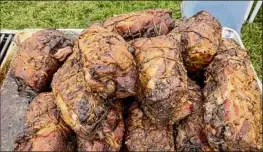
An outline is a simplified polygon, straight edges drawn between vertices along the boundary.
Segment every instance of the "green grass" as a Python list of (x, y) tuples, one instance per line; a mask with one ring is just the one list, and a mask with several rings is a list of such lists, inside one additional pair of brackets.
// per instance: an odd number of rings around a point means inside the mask
[(165, 1), (153, 2), (149, 1), (143, 2), (135, 2), (113, 1), (115, 2), (107, 1), (81, 1), (72, 2), (74, 1), (66, 2), (56, 2), (2, 2), (1, 11), (1, 19), (5, 21), (1, 23), (1, 28), (17, 29), (30, 28), (45, 27), (43, 28), (49, 27), (72, 28), (84, 28), (92, 23), (101, 21), (115, 14), (119, 14), (136, 10), (140, 10), (148, 8), (157, 8), (155, 7), (165, 8), (169, 9), (174, 12), (174, 17), (179, 18), (180, 16), (180, 11), (179, 2)]
[[(119, 14), (127, 12), (149, 8), (165, 8), (171, 10), (173, 13), (173, 17), (176, 19), (180, 18), (180, 1), (150, 1), (138, 2), (140, 1), (132, 2), (116, 1), (112, 2), (108, 1), (82, 1), (58, 2), (54, 1), (50, 2), (32, 2), (34, 1), (26, 2), (13, 2), (9, 1), (7, 2), (1, 2), (1, 9), (0, 13), (1, 19), (1, 29), (13, 29), (36, 28), (85, 28), (89, 25), (95, 22), (99, 22), (104, 20), (109, 17), (115, 14)], [(242, 39), (246, 48), (249, 50), (252, 62), (258, 74), (262, 80), (262, 34), (262, 7), (259, 13), (253, 24), (247, 24), (243, 25), (242, 32)]]
[(262, 6), (260, 10), (258, 13), (258, 14), (253, 23), (249, 24), (247, 23), (243, 25), (241, 34), (242, 33), (241, 37), (243, 42), (245, 46), (249, 51), (252, 63), (257, 73), (261, 80), (262, 82), (263, 78), (263, 66), (262, 68), (263, 60), (262, 62), (263, 57), (263, 53), (262, 35), (262, 25), (263, 27), (262, 20), (263, 20), (262, 15)]

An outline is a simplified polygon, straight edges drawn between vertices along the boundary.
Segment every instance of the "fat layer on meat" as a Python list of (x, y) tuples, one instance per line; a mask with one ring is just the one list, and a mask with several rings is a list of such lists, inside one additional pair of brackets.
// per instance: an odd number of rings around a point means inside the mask
[(220, 49), (212, 62), (209, 66), (205, 74), (206, 79), (204, 91), (205, 103), (205, 113), (204, 118), (206, 126), (205, 132), (208, 139), (209, 144), (215, 149), (238, 151), (262, 150), (262, 95), (256, 79), (256, 76), (252, 68), (247, 51), (241, 48), (231, 39), (225, 39), (221, 41)]
[(136, 58), (139, 76), (138, 86), (138, 90), (139, 102), (141, 103), (141, 107), (146, 115), (155, 123), (167, 125), (168, 124), (173, 124), (178, 121), (182, 119), (191, 113), (191, 103), (187, 99), (187, 76), (186, 71), (184, 68), (182, 59), (180, 55), (180, 44), (174, 39), (164, 35), (160, 36), (151, 38), (142, 38), (135, 40), (132, 44), (135, 49), (135, 58)]
[(139, 11), (120, 15), (112, 17), (106, 20), (103, 25), (109, 29), (115, 31), (125, 38), (147, 37), (151, 37), (160, 35), (164, 35), (168, 33), (173, 28), (174, 24), (174, 20), (172, 18), (172, 12), (164, 9), (146, 9), (148, 10)]
[(196, 14), (188, 19), (183, 18), (175, 23), (175, 28), (168, 34), (171, 36), (176, 35), (181, 42), (183, 48), (182, 51), (183, 58), (188, 72), (194, 72), (200, 70), (204, 70), (211, 62), (218, 49), (221, 37), (222, 27), (218, 20), (206, 11), (201, 11)]

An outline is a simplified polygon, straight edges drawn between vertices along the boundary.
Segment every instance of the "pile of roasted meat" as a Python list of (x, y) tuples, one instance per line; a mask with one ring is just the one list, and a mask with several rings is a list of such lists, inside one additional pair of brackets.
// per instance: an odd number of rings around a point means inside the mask
[(93, 24), (86, 29), (74, 40), (67, 37), (63, 32), (56, 30), (39, 30), (19, 45), (19, 49), (11, 67), (11, 76), (16, 79), (20, 93), (35, 95), (29, 106), (25, 119), (25, 126), (24, 131), (17, 135), (14, 145), (14, 151), (156, 151), (245, 151), (262, 150), (262, 99), (261, 92), (256, 80), (256, 76), (252, 69), (247, 51), (241, 48), (232, 39), (221, 39), (222, 27), (218, 20), (205, 11), (201, 11), (189, 19), (173, 20), (170, 11), (159, 9), (150, 9), (142, 11), (119, 15), (110, 18), (103, 23)]

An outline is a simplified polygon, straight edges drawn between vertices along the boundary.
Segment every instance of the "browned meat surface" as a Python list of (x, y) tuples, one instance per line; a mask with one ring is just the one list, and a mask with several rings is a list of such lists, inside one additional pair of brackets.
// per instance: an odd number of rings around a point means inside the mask
[(184, 62), (189, 72), (193, 72), (198, 70), (202, 70), (210, 64), (218, 48), (221, 37), (222, 28), (218, 20), (212, 16), (212, 15), (205, 11), (201, 11), (192, 17), (188, 19), (183, 19), (175, 23), (175, 28), (168, 35), (180, 35), (181, 42), (184, 49), (182, 53), (183, 55)]
[(93, 136), (97, 133), (93, 132), (97, 128), (96, 124), (100, 122), (107, 114), (106, 100), (104, 100), (99, 96), (90, 92), (90, 87), (86, 84), (84, 76), (83, 67), (83, 63), (80, 59), (80, 55), (78, 51), (74, 51), (73, 53), (67, 60), (63, 65), (55, 74), (51, 83), (52, 89), (56, 98), (56, 103), (61, 112), (61, 115), (64, 121), (75, 131), (77, 135), (80, 135), (84, 137)]
[[(105, 142), (101, 138), (107, 136), (107, 132), (100, 131), (100, 129), (110, 112), (109, 107), (114, 97), (121, 98), (132, 95), (136, 92), (134, 90), (136, 78), (135, 64), (133, 60), (133, 56), (129, 53), (127, 44), (120, 36), (112, 32), (110, 32), (98, 25), (93, 25), (82, 33), (76, 43), (73, 54), (72, 54), (54, 76), (52, 83), (52, 88), (56, 98), (56, 102), (61, 112), (62, 117), (67, 124), (75, 131), (79, 138), (86, 139), (79, 145), (85, 149), (93, 149), (93, 142)], [(106, 142), (103, 148), (114, 149), (119, 149), (117, 144), (120, 139), (113, 139), (114, 143), (110, 143), (107, 147)], [(120, 127), (117, 127), (117, 133), (119, 134)], [(97, 145), (94, 146), (96, 150)]]
[(209, 143), (214, 149), (218, 149), (234, 151), (239, 151), (262, 150), (262, 96), (256, 78), (255, 74), (252, 69), (247, 51), (240, 48), (232, 39), (226, 39), (222, 41), (220, 49), (212, 62), (209, 66), (206, 73), (206, 84), (204, 89), (205, 103), (205, 113), (204, 118), (206, 125), (206, 133)]
[(172, 14), (170, 11), (163, 9), (150, 9), (146, 10), (140, 11), (124, 14), (123, 14), (116, 16), (110, 18), (104, 22), (104, 27), (106, 27), (119, 33), (119, 34), (125, 38), (144, 37), (150, 37), (167, 34), (173, 27), (174, 25), (174, 21), (172, 18)]
[(69, 142), (70, 131), (65, 124), (62, 119), (60, 119), (59, 113), (56, 106), (54, 102), (55, 99), (53, 93), (41, 93), (33, 99), (26, 114), (25, 121), (26, 122), (24, 131), (22, 133), (18, 134), (16, 138), (14, 147), (14, 151), (73, 151), (73, 145), (70, 145)]
[(125, 139), (126, 139), (125, 143), (129, 151), (174, 151), (173, 129), (172, 125), (164, 126), (153, 124), (150, 119), (146, 117), (146, 116), (143, 112), (139, 107), (137, 102), (134, 102), (130, 108), (128, 118), (126, 124), (126, 135)]
[(85, 77), (86, 82), (89, 86), (93, 92), (95, 92), (106, 98), (107, 97), (111, 97), (124, 98), (130, 96), (135, 95), (135, 84), (137, 76), (134, 59), (132, 55), (129, 51), (129, 47), (122, 37), (115, 33), (108, 30), (97, 24), (90, 27), (81, 34), (76, 48), (80, 53), (82, 58), (81, 59), (83, 63), (83, 70)]
[(123, 107), (121, 102), (119, 101), (114, 101), (113, 105), (110, 107), (108, 115), (107, 114), (106, 119), (101, 122), (101, 127), (97, 132), (98, 136), (91, 140), (87, 139), (84, 139), (80, 137), (78, 139), (78, 150), (81, 151), (119, 151), (121, 147), (124, 133), (124, 124), (122, 116)]
[(137, 62), (139, 77), (139, 86), (138, 93), (140, 100), (142, 108), (145, 113), (154, 123), (158, 123), (163, 125), (172, 124), (185, 117), (191, 113), (191, 103), (187, 99), (187, 78), (186, 71), (184, 68), (180, 54), (180, 46), (175, 39), (170, 39), (166, 36), (159, 36), (152, 38), (142, 38), (135, 40), (132, 44), (136, 50), (135, 55)]
[(50, 84), (53, 75), (57, 70), (68, 55), (72, 53), (72, 42), (70, 39), (66, 38), (63, 32), (55, 30), (40, 30), (35, 33), (30, 37), (23, 42), (20, 46), (17, 54), (12, 63), (11, 74), (17, 81), (19, 86), (23, 88), (29, 88), (37, 92), (42, 91), (48, 88)]
[(203, 120), (204, 115), (203, 102), (202, 93), (200, 87), (193, 82), (189, 78), (188, 80), (188, 94), (189, 92), (188, 100), (190, 100), (193, 104), (193, 110), (191, 114), (185, 119), (181, 121), (180, 122), (180, 123), (176, 125), (175, 129), (176, 133), (176, 149), (179, 151), (211, 151), (211, 150), (207, 142), (206, 137), (204, 131), (205, 127), (204, 126), (204, 118)]

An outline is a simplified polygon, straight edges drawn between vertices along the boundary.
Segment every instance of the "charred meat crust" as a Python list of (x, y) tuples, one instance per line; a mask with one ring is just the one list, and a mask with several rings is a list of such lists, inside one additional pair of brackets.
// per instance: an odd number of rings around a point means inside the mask
[(209, 144), (215, 149), (239, 151), (262, 150), (262, 96), (254, 73), (246, 50), (242, 49), (231, 39), (225, 39), (221, 41), (220, 49), (212, 62), (208, 67), (205, 75), (206, 79), (204, 91), (205, 103), (205, 113), (204, 118), (206, 126), (206, 131), (205, 131)]
[[(69, 143), (72, 134), (77, 135), (76, 143), (79, 151), (120, 151), (122, 146), (131, 151), (209, 151), (213, 150), (232, 151), (247, 151), (262, 150), (262, 97), (246, 51), (240, 48), (234, 41), (227, 39), (221, 40), (221, 26), (217, 19), (204, 10), (188, 19), (183, 19), (177, 22), (172, 19), (171, 12), (164, 9), (148, 9), (148, 10), (119, 15), (108, 19), (102, 24), (93, 24), (81, 33), (72, 48), (73, 43), (62, 32), (55, 30), (42, 30), (37, 32), (20, 44), (19, 51), (13, 62), (11, 74), (16, 80), (22, 95), (24, 90), (28, 96), (34, 96), (39, 92), (49, 90), (51, 80), (52, 93), (40, 93), (31, 102), (25, 118), (26, 121), (24, 131), (16, 136), (14, 151), (73, 151), (76, 147)], [(205, 85), (203, 91), (187, 77), (187, 72), (191, 78), (199, 76), (202, 82), (205, 74)], [(126, 104), (127, 113), (123, 112), (123, 99), (128, 97), (132, 104)], [(128, 117), (124, 123), (123, 116)]]
[(129, 110), (129, 114), (125, 124), (127, 129), (126, 131), (125, 144), (126, 146), (129, 151), (174, 151), (173, 129), (172, 125), (162, 126), (152, 123), (150, 119), (146, 116), (140, 108), (138, 102), (134, 101), (131, 106)]
[(191, 113), (191, 103), (186, 100), (187, 96), (187, 78), (186, 71), (184, 68), (182, 59), (180, 55), (180, 47), (179, 43), (175, 40), (166, 36), (160, 36), (152, 38), (141, 38), (134, 41), (132, 45), (135, 49), (135, 57), (137, 62), (139, 77), (139, 83), (138, 81), (139, 88), (138, 90), (139, 102), (141, 102), (141, 107), (146, 115), (152, 120), (152, 122), (166, 125), (169, 124), (173, 124), (178, 121), (182, 119)]
[[(29, 87), (33, 90), (37, 92), (43, 91), (48, 89), (50, 83), (53, 75), (57, 70), (68, 55), (72, 53), (72, 49), (71, 48), (72, 44), (72, 40), (68, 39), (61, 31), (53, 30), (40, 30), (35, 33), (30, 37), (21, 43), (17, 54), (12, 63), (11, 72), (12, 77), (19, 80), (21, 85), (25, 85)], [(26, 88), (25, 86), (21, 88)]]
[(36, 96), (31, 103), (25, 117), (25, 126), (24, 131), (17, 135), (15, 140), (14, 151), (70, 151), (74, 150), (72, 145), (68, 145), (69, 137), (71, 133), (70, 129), (68, 128), (60, 117), (56, 106), (54, 102), (55, 99), (53, 93), (41, 93)]
[(126, 39), (129, 38), (148, 37), (152, 37), (160, 35), (164, 35), (168, 33), (173, 27), (174, 25), (174, 21), (172, 18), (172, 14), (170, 11), (163, 9), (147, 9), (149, 10), (140, 11), (131, 13), (123, 14), (116, 16), (110, 18), (104, 22), (103, 26), (118, 33), (123, 37)]
[[(104, 149), (105, 150), (118, 150), (121, 146), (124, 127), (122, 120), (122, 111), (113, 112), (111, 104), (117, 105), (115, 98), (123, 98), (134, 94), (134, 88), (136, 77), (135, 64), (133, 60), (133, 57), (128, 50), (128, 46), (124, 40), (117, 34), (107, 30), (98, 24), (96, 24), (91, 26), (86, 30), (82, 32), (79, 38), (74, 45), (74, 52), (67, 60), (54, 76), (52, 83), (52, 88), (56, 98), (56, 102), (61, 112), (63, 120), (75, 131), (78, 138), (78, 145), (79, 149), (88, 150)], [(107, 120), (112, 114), (117, 116), (112, 116), (114, 120)]]
[(168, 35), (177, 35), (178, 39), (180, 39), (183, 47), (182, 53), (184, 61), (185, 66), (189, 72), (194, 72), (200, 70), (204, 70), (211, 62), (218, 49), (221, 36), (222, 27), (218, 20), (206, 11), (201, 11), (196, 14), (189, 19), (185, 19), (185, 18), (180, 20), (175, 23), (175, 28)]
[(71, 55), (63, 65), (55, 74), (51, 84), (56, 100), (55, 101), (57, 105), (61, 112), (61, 116), (66, 123), (73, 129), (75, 133), (83, 138), (89, 138), (87, 137), (93, 138), (96, 134), (95, 130), (99, 127), (100, 122), (104, 119), (107, 114), (108, 106), (107, 107), (108, 101), (103, 99), (96, 94), (92, 94), (90, 89), (85, 80), (84, 75), (83, 68), (83, 64), (80, 58), (80, 52), (74, 50), (73, 54)]
[(80, 137), (77, 138), (78, 146), (78, 150), (83, 151), (119, 151), (122, 145), (122, 141), (124, 133), (124, 124), (122, 116), (123, 107), (121, 101), (114, 101), (109, 110), (109, 112), (105, 119), (101, 121), (102, 126), (100, 129), (96, 131), (99, 135), (99, 137), (91, 140), (84, 139)]
[(210, 151), (212, 150), (209, 146), (206, 138), (204, 130), (205, 130), (204, 121), (203, 116), (204, 118), (204, 112), (203, 105), (204, 101), (203, 100), (202, 91), (198, 85), (193, 81), (189, 79), (188, 80), (188, 95), (189, 93), (188, 100), (190, 100), (193, 104), (193, 109), (191, 114), (186, 118), (182, 120), (177, 124), (175, 126), (176, 138), (176, 150), (181, 151)]
[(104, 28), (98, 24), (94, 24), (84, 31), (80, 36), (78, 43), (78, 48), (81, 53), (83, 64), (83, 69), (85, 76), (86, 83), (90, 87), (92, 92), (97, 93), (105, 98), (111, 97), (112, 98), (123, 98), (135, 95), (135, 87), (137, 75), (136, 69), (136, 65), (132, 54), (129, 52), (130, 48), (128, 44), (124, 40), (121, 36)]

